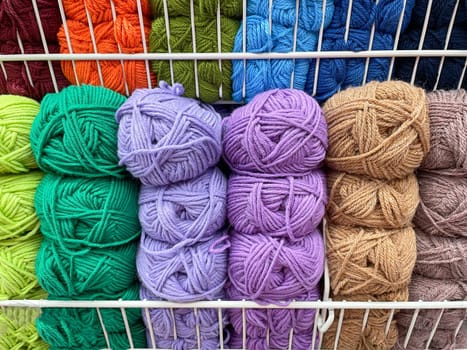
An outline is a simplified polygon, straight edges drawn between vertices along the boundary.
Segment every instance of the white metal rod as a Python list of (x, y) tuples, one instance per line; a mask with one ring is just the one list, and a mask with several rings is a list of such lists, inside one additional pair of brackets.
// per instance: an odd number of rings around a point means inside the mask
[(156, 344), (155, 339), (153, 326), (152, 321), (150, 315), (149, 308), (144, 308), (145, 312), (146, 322), (148, 326), (150, 335), (151, 343), (153, 349), (156, 349)]
[(362, 323), (361, 333), (363, 334), (368, 320), (370, 309), (367, 308), (365, 311), (364, 317)]
[[(172, 55), (171, 49), (170, 38), (171, 36), (170, 31), (168, 7), (167, 0), (163, 0), (164, 16), (165, 23), (166, 29), (167, 45), (168, 53)], [(169, 64), (171, 81), (172, 86), (175, 82), (174, 77), (174, 72), (173, 63), (172, 59), (169, 59)], [(145, 55), (145, 57), (149, 56), (148, 59), (156, 59), (157, 61), (157, 58), (151, 58), (149, 53), (149, 55)]]
[(352, 12), (353, 0), (349, 0), (348, 8), (347, 11), (346, 24), (346, 28), (344, 37), (345, 43), (346, 41), (347, 43), (350, 30), (350, 25)]
[[(395, 50), (397, 49), (399, 41), (401, 31), (406, 7), (407, 0), (403, 0), (403, 5), (402, 10), (400, 15), (396, 33), (393, 48)], [(390, 67), (389, 68), (387, 80), (390, 80), (392, 76), (392, 73), (395, 60), (395, 59), (394, 55), (391, 59)]]
[[(216, 22), (217, 28), (216, 26), (217, 36), (217, 40), (218, 52), (222, 54), (222, 43), (221, 20), (220, 22), (221, 16), (221, 2), (222, 1), (218, 0), (217, 13), (216, 18)], [(223, 83), (221, 79), (221, 83), (219, 87), (219, 99), (222, 100), (223, 98)], [(222, 62), (221, 58), (220, 60), (219, 58), (218, 63), (219, 70), (222, 76), (223, 76)]]
[[(24, 64), (26, 72), (29, 82), (32, 87), (34, 87), (34, 83), (29, 69), (28, 62), (27, 60), (24, 60)], [(18, 31), (16, 32), (17, 36), (17, 40), (19, 48), (21, 52), (22, 57), (23, 56), (25, 55), (24, 50), (24, 49), (21, 38)]]
[(121, 308), (121, 313), (122, 315), (125, 328), (126, 332), (130, 347), (130, 349), (134, 349), (134, 345), (131, 332), (126, 312), (124, 307)]
[[(192, 39), (192, 43), (193, 53), (197, 53), (196, 31), (195, 19), (194, 6), (194, 0), (190, 0), (190, 15), (191, 19)], [(200, 94), (199, 87), (198, 66), (198, 64), (197, 59), (194, 59), (194, 68), (195, 90), (195, 95), (198, 99), (199, 97), (199, 92)]]
[[(293, 34), (293, 43), (292, 52), (296, 52), (297, 43), (298, 39), (298, 31), (299, 25), (298, 27), (299, 22), (300, 6), (300, 0), (296, 0), (295, 17), (295, 22)], [(290, 80), (290, 88), (294, 88), (295, 74), (295, 59), (293, 59), (292, 64), (292, 70)]]
[[(120, 63), (121, 63), (122, 73), (125, 91), (126, 95), (128, 96), (130, 95), (128, 86), (127, 79), (125, 71), (124, 60), (121, 60)], [(115, 23), (117, 18), (115, 6), (113, 0), (110, 0), (111, 10), (114, 23)], [(117, 46), (119, 54), (123, 53), (122, 52), (120, 44), (117, 41)]]
[(334, 346), (334, 350), (337, 350), (338, 348), (339, 340), (342, 328), (343, 319), (345, 311), (346, 310), (342, 309), (340, 311), (338, 322), (335, 339)]
[(173, 322), (173, 328), (174, 340), (177, 340), (178, 335), (177, 337), (176, 320), (174, 310), (173, 308), (170, 308), (170, 311)]
[[(70, 38), (68, 26), (63, 4), (62, 0), (58, 0), (58, 3), (63, 27), (65, 34), (67, 45), (69, 52), (69, 53), (73, 54), (73, 50)], [(80, 82), (78, 78), (75, 61), (73, 60), (70, 62), (72, 63), (72, 67), (75, 78), (76, 85), (80, 86)]]
[(220, 307), (218, 310), (218, 315), (219, 331), (220, 349), (221, 350), (225, 349), (224, 348), (224, 340), (223, 327), (224, 329), (223, 320), (222, 310)]
[(96, 311), (98, 316), (101, 327), (103, 331), (104, 338), (106, 342), (107, 347), (110, 348), (110, 343), (107, 331), (99, 308), (97, 307), (96, 306)]
[(465, 75), (467, 68), (467, 58), (466, 56), (464, 67), (461, 75), (459, 79), (459, 83), (458, 84), (457, 89), (459, 89), (463, 86), (462, 85)]
[[(247, 0), (243, 0), (242, 3), (243, 8), (242, 17), (242, 54), (237, 56), (244, 57), (246, 57), (246, 52), (247, 42), (246, 44), (247, 37), (246, 33), (247, 23)], [(247, 71), (246, 73), (247, 67), (246, 58), (244, 58), (243, 61), (243, 65), (242, 94), (242, 98), (244, 99), (246, 95), (246, 79)]]
[(197, 343), (198, 349), (201, 349), (201, 340), (200, 327), (198, 317), (198, 309), (196, 308), (194, 308), (194, 313), (196, 324), (195, 326), (196, 332)]
[(387, 321), (387, 322), (385, 330), (385, 336), (387, 336), (388, 335), (391, 324), (392, 321), (394, 316), (395, 310), (393, 309), (391, 309), (389, 317)]
[[(141, 0), (137, 0), (137, 9), (140, 26), (142, 43), (143, 48), (143, 52), (146, 53), (148, 52), (145, 32), (144, 19), (143, 15), (142, 10)], [(148, 60), (146, 60), (145, 63), (146, 70), (147, 76), (147, 83), (149, 88), (152, 88), (151, 75), (151, 73)]]
[[(427, 9), (425, 16), (424, 25), (423, 23), (422, 31), (419, 43), (418, 50), (421, 51), (423, 47), (424, 42), (427, 31), (430, 16), (432, 4), (432, 0), (428, 0)], [(411, 84), (414, 84), (415, 78), (416, 80), (416, 75), (420, 58), (420, 56), (416, 56), (415, 62), (412, 73), (411, 80)]]
[(407, 332), (406, 337), (404, 341), (404, 348), (406, 348), (410, 339), (414, 326), (420, 310), (418, 307), (417, 309), (415, 309)]
[[(84, 3), (89, 29), (92, 44), (94, 52), (97, 54), (98, 52), (97, 44), (94, 32), (94, 27), (93, 25), (91, 16), (87, 8), (86, 3)], [(102, 86), (104, 86), (104, 82), (100, 61), (96, 59), (97, 69), (99, 80)], [(120, 55), (121, 57), (121, 54), (117, 54)], [(121, 59), (123, 59), (122, 56)]]
[(246, 348), (246, 312), (245, 308), (242, 308), (242, 344), (243, 348)]
[(434, 324), (428, 340), (427, 341), (425, 350), (429, 350), (430, 345), (433, 338), (435, 334), (439, 324), (444, 311), (444, 309), (441, 309), (437, 318), (435, 324)]

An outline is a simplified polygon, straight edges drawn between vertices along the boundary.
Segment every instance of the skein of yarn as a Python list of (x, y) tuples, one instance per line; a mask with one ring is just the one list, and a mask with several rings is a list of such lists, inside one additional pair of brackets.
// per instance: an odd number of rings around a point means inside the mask
[(326, 122), (321, 109), (315, 100), (302, 91), (290, 89), (275, 89), (257, 95), (250, 103), (235, 110), (230, 117), (224, 119), (224, 157), (231, 169), (240, 174), (253, 175), (260, 173), (264, 176), (299, 176), (319, 167), (323, 162), (327, 146), (327, 133)]
[(284, 239), (278, 239), (262, 234), (251, 235), (240, 233), (234, 230), (230, 234), (230, 242), (231, 242), (228, 271), (230, 282), (239, 292), (242, 298), (277, 303), (282, 301), (286, 302), (305, 294), (314, 289), (320, 280), (324, 270), (324, 243), (321, 233), (316, 229), (295, 243)]
[(153, 239), (143, 231), (136, 261), (139, 277), (143, 286), (151, 292), (156, 298), (182, 302), (196, 301), (204, 299), (213, 300), (222, 297), (224, 284), (226, 280), (227, 262), (227, 252), (215, 249), (216, 244), (226, 235), (221, 231), (211, 236), (209, 240), (190, 246), (185, 246), (183, 240), (179, 245), (174, 245), (161, 241)]
[(378, 179), (392, 179), (406, 177), (418, 167), (429, 150), (430, 135), (426, 96), (423, 90), (402, 82), (390, 81), (381, 83), (373, 82), (361, 87), (350, 88), (335, 95), (326, 102), (323, 109), (328, 123), (329, 145), (326, 162), (330, 168), (354, 174), (365, 175)]
[(378, 296), (400, 290), (408, 287), (416, 258), (416, 242), (414, 230), (410, 227), (391, 229), (352, 227), (340, 226), (330, 222), (327, 226), (326, 242), (327, 246), (327, 255), (331, 285), (334, 295), (345, 296), (351, 296), (359, 294)]
[(380, 228), (397, 228), (410, 225), (419, 203), (419, 190), (416, 175), (410, 175), (404, 178), (387, 181), (349, 174), (342, 172), (330, 171), (327, 175), (327, 180), (329, 192), (329, 202), (327, 208), (327, 215), (330, 221), (344, 225)]
[[(194, 13), (205, 17), (209, 16), (216, 17), (219, 10), (221, 15), (233, 18), (241, 18), (243, 9), (241, 0), (195, 0), (191, 2), (190, 0), (176, 0), (174, 1), (167, 2), (168, 13), (170, 17), (181, 16), (189, 17), (191, 14), (190, 7), (190, 3), (193, 3)], [(164, 0), (151, 0), (151, 3), (154, 17), (159, 17), (164, 15)]]
[(221, 155), (221, 117), (213, 108), (193, 99), (183, 97), (184, 89), (182, 85), (176, 84), (172, 87), (161, 80), (160, 88), (150, 89), (139, 89), (117, 110), (116, 119), (119, 124), (118, 135), (118, 154), (120, 161), (133, 176), (141, 180), (142, 184), (159, 186), (193, 178), (200, 175), (217, 163)]
[(465, 220), (467, 213), (467, 183), (463, 177), (437, 176), (433, 176), (427, 173), (421, 172), (418, 175), (421, 201), (414, 218), (414, 224), (421, 230), (430, 235), (440, 235), (446, 237), (467, 237), (467, 220)]
[(431, 330), (425, 330), (413, 329), (410, 338), (410, 340), (406, 347), (403, 346), (407, 333), (406, 329), (399, 331), (400, 336), (398, 341), (393, 350), (416, 350), (429, 348), (431, 350), (437, 350), (452, 349), (454, 345), (458, 348), (463, 349), (467, 348), (467, 327), (462, 327), (457, 335), (451, 330), (437, 329), (429, 345), (428, 341), (431, 337)]
[(264, 234), (274, 237), (286, 237), (293, 241), (298, 241), (311, 232), (319, 225), (323, 217), (327, 199), (325, 174), (320, 170), (315, 170), (309, 174), (299, 177), (258, 178), (233, 174), (229, 179), (228, 192), (229, 199), (228, 204), (228, 216), (230, 224), (238, 231), (247, 234)]
[(226, 204), (227, 180), (220, 170), (216, 168), (210, 168), (205, 173), (194, 179), (165, 186), (142, 186), (139, 197), (139, 216), (142, 228), (147, 235), (155, 239), (174, 244), (183, 242), (187, 245), (208, 239), (224, 226), (226, 215)]
[(115, 121), (115, 112), (125, 100), (125, 97), (109, 89), (93, 86), (84, 85), (80, 86), (70, 86), (64, 89), (60, 93), (48, 94), (43, 100), (38, 114), (33, 123), (30, 136), (32, 149), (38, 165), (44, 171), (64, 175), (91, 177), (113, 176), (124, 177), (125, 173), (124, 169), (118, 165), (117, 148), (117, 135), (118, 125)]
[(421, 166), (425, 170), (435, 170), (436, 172), (457, 175), (467, 175), (467, 135), (465, 131), (467, 128), (467, 92), (463, 90), (442, 91), (438, 90), (427, 94), (429, 104), (430, 126), (431, 137), (430, 141), (431, 147)]

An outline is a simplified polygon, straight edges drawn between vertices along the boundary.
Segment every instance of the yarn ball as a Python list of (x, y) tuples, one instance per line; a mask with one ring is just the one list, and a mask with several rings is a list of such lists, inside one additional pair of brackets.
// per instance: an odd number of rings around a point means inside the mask
[(380, 180), (362, 176), (349, 174), (330, 170), (327, 174), (328, 183), (329, 201), (327, 208), (327, 216), (331, 222), (342, 225), (382, 228), (397, 228), (410, 225), (419, 203), (419, 190), (416, 176), (412, 174), (402, 179), (386, 180)]
[(221, 155), (221, 117), (213, 108), (193, 99), (183, 97), (184, 89), (180, 84), (176, 84), (172, 87), (162, 81), (159, 88), (138, 90), (117, 110), (116, 119), (119, 124), (118, 135), (118, 154), (120, 161), (134, 177), (140, 179), (143, 184), (159, 186), (193, 178), (202, 174), (210, 167), (216, 165)]
[[(158, 17), (153, 21), (151, 31), (149, 35), (149, 47), (151, 52), (162, 53), (184, 53), (201, 52), (205, 53), (232, 52), (233, 48), (235, 35), (239, 27), (239, 21), (221, 16), (219, 20), (220, 26), (220, 32), (218, 32), (218, 22), (216, 18), (194, 16), (194, 24), (195, 36), (192, 32), (192, 23), (190, 17), (169, 17), (169, 24), (170, 34), (168, 34), (164, 17)], [(215, 60), (206, 61), (200, 60), (195, 61), (189, 60), (172, 61), (160, 60), (152, 63), (153, 70), (160, 80), (182, 83), (185, 88), (185, 93), (187, 97), (199, 98), (203, 101), (209, 103), (217, 101), (222, 97), (223, 100), (230, 100), (232, 96), (231, 78), (232, 72), (232, 65), (230, 60), (224, 60), (220, 63)]]
[(229, 261), (228, 272), (231, 283), (238, 291), (242, 298), (258, 300), (273, 303), (279, 303), (285, 301), (289, 301), (314, 289), (322, 277), (324, 266), (324, 245), (322, 235), (317, 229), (297, 242), (293, 242), (286, 239), (278, 239), (262, 234), (250, 235), (240, 233), (234, 230), (230, 236), (231, 246), (229, 254)]
[(37, 189), (35, 197), (35, 207), (41, 223), (41, 231), (44, 236), (51, 239), (63, 249), (77, 250), (88, 247), (101, 248), (121, 245), (131, 241), (140, 235), (140, 227), (137, 216), (138, 210), (137, 200), (139, 187), (136, 182), (119, 179), (113, 177), (99, 178), (94, 179), (77, 177), (64, 177), (51, 174), (47, 174), (43, 179)]
[[(463, 24), (467, 24), (467, 4), (465, 1), (449, 0), (431, 0), (430, 16), (428, 26), (429, 29), (437, 29), (448, 26), (454, 13), (456, 2), (458, 6), (455, 21), (455, 25)], [(413, 10), (413, 12), (410, 23), (411, 27), (417, 27), (422, 28), (427, 14), (429, 0), (417, 0)]]
[(327, 256), (331, 286), (334, 293), (343, 296), (351, 296), (356, 294), (375, 295), (375, 296), (396, 291), (407, 287), (415, 264), (416, 256), (416, 242), (414, 230), (410, 227), (394, 229), (366, 228), (341, 226), (334, 224), (328, 224), (326, 238)]
[(238, 173), (247, 174), (261, 173), (272, 176), (296, 176), (307, 173), (321, 166), (328, 144), (326, 122), (321, 109), (315, 100), (302, 91), (290, 89), (276, 89), (259, 94), (247, 105), (237, 108), (224, 122), (225, 131), (223, 140), (224, 158), (229, 164), (230, 168)]
[(320, 223), (323, 217), (327, 200), (326, 185), (326, 179), (324, 173), (320, 170), (315, 170), (309, 174), (299, 177), (291, 177), (263, 178), (239, 175), (233, 175), (229, 178), (227, 211), (230, 224), (238, 231), (247, 234), (263, 234), (273, 237), (286, 237), (293, 241), (299, 240), (314, 230)]
[(0, 349), (23, 349), (48, 350), (49, 346), (40, 338), (35, 325), (35, 319), (40, 315), (40, 310), (32, 307), (10, 307), (4, 308), (0, 311)]
[(328, 166), (333, 169), (354, 174), (365, 175), (379, 179), (387, 179), (402, 178), (412, 173), (418, 167), (429, 150), (429, 121), (427, 107), (427, 100), (423, 90), (403, 82), (389, 81), (387, 82), (372, 82), (362, 87), (350, 88), (335, 95), (325, 103), (323, 110), (328, 124), (329, 146), (326, 161)]
[[(137, 13), (129, 13), (125, 15), (117, 16), (115, 21), (103, 22), (93, 26), (94, 43), (88, 23), (74, 20), (67, 20), (68, 37), (62, 25), (57, 35), (60, 46), (60, 53), (64, 54), (73, 53), (119, 53), (130, 54), (143, 52), (143, 42), (141, 36), (141, 28), (140, 19)], [(155, 77), (151, 72), (148, 64), (143, 60), (93, 60), (67, 61), (63, 60), (61, 64), (64, 76), (73, 84), (86, 84), (102, 86), (106, 87), (122, 94), (129, 94), (136, 89), (151, 86), (156, 83)], [(149, 18), (145, 17), (144, 22), (145, 41), (149, 33), (150, 27)], [(68, 40), (71, 42), (69, 47)]]
[(136, 268), (135, 264), (136, 246), (133, 242), (119, 247), (111, 247), (104, 249), (82, 249), (74, 251), (64, 250), (51, 239), (45, 238), (42, 242), (36, 261), (36, 273), (40, 284), (49, 294), (73, 298), (87, 292), (90, 299), (95, 299), (95, 295), (102, 293), (111, 294), (127, 288), (133, 283), (136, 277)]
[(451, 91), (435, 91), (428, 94), (430, 126), (431, 137), (430, 142), (430, 151), (425, 158), (421, 166), (422, 169), (440, 169), (441, 172), (445, 171), (462, 175), (467, 175), (467, 135), (465, 131), (467, 130), (467, 94), (466, 90), (455, 90)]
[(418, 228), (428, 234), (433, 235), (438, 235), (446, 237), (467, 237), (467, 220), (465, 220), (467, 213), (467, 183), (464, 178), (436, 175), (420, 172), (418, 177), (420, 196), (420, 203), (413, 221)]
[(439, 279), (449, 279), (467, 281), (467, 237), (447, 237), (431, 235), (415, 227), (417, 251), (417, 257), (414, 272), (427, 277)]
[[(427, 301), (440, 301), (449, 300), (453, 301), (460, 300), (467, 300), (467, 286), (465, 282), (460, 281), (443, 279), (444, 280), (434, 279), (414, 274), (409, 287), (409, 300), (414, 301), (422, 300)], [(454, 330), (461, 322), (467, 318), (467, 310), (463, 309), (445, 309), (440, 319), (438, 328), (443, 329)], [(420, 310), (414, 325), (415, 329), (426, 330), (431, 330), (437, 322), (440, 311), (439, 309), (427, 309), (425, 310)], [(412, 318), (413, 310), (401, 310), (397, 316), (397, 321), (400, 328), (409, 328)]]
[[(192, 2), (189, 0), (173, 0), (167, 2), (168, 16), (170, 17), (182, 16), (191, 17), (190, 3), (193, 3), (194, 13), (195, 17), (216, 17), (219, 10), (221, 15), (233, 18), (241, 18), (243, 10), (241, 0), (195, 0)], [(164, 16), (164, 0), (152, 0), (150, 1), (153, 11), (154, 18)]]
[(2, 246), (0, 250), (0, 300), (15, 299), (38, 299), (45, 294), (40, 288), (35, 272), (35, 262), (42, 238), (38, 234), (23, 241), (13, 241), (11, 245), (7, 246)]
[(418, 329), (413, 329), (411, 335), (409, 342), (406, 347), (403, 346), (407, 333), (407, 329), (403, 329), (399, 331), (400, 336), (397, 344), (395, 345), (394, 350), (416, 350), (429, 348), (431, 350), (459, 349), (463, 349), (467, 348), (467, 328), (464, 321), (464, 326), (460, 328), (460, 329), (456, 336), (456, 329), (437, 329), (430, 343), (427, 343), (431, 337), (431, 329), (420, 330)]
[[(150, 319), (148, 320), (145, 313), (143, 315), (147, 330), (148, 347), (155, 347), (165, 349), (195, 349), (208, 350), (220, 348), (219, 319), (218, 311), (215, 309), (197, 309), (195, 314), (194, 309), (184, 308), (169, 309), (159, 308), (154, 308), (149, 310)], [(160, 300), (145, 288), (141, 287), (140, 295), (142, 300)], [(229, 338), (228, 330), (224, 330), (223, 338), (225, 346)], [(222, 324), (226, 325), (228, 322), (225, 312), (222, 312)], [(152, 328), (155, 340), (155, 344), (152, 343), (149, 328)]]
[(227, 180), (220, 170), (214, 167), (209, 169), (199, 177), (165, 186), (142, 186), (139, 197), (139, 218), (143, 229), (147, 235), (155, 239), (174, 244), (181, 242), (191, 244), (208, 239), (225, 225), (226, 211)]
[(93, 86), (83, 85), (81, 86), (70, 86), (64, 89), (60, 93), (48, 94), (43, 100), (38, 114), (33, 123), (30, 136), (32, 149), (38, 165), (43, 171), (57, 174), (90, 177), (114, 176), (119, 177), (125, 176), (124, 169), (118, 165), (117, 146), (117, 135), (118, 125), (115, 121), (115, 113), (120, 105), (125, 101), (125, 97), (109, 89)]
[(227, 261), (227, 251), (214, 248), (225, 235), (222, 231), (214, 235), (208, 240), (192, 246), (185, 246), (183, 243), (176, 245), (153, 239), (143, 231), (136, 261), (138, 273), (143, 286), (151, 292), (155, 297), (171, 301), (184, 302), (196, 301), (205, 299), (210, 300), (215, 300), (222, 297), (223, 287), (226, 281)]
[(0, 95), (0, 174), (13, 173), (23, 173), (28, 171), (37, 167), (31, 148), (29, 137), (31, 126), (35, 117), (39, 111), (39, 103), (29, 98), (11, 95)]
[[(22, 62), (14, 61), (3, 61), (4, 70), (0, 75), (0, 94), (8, 94), (26, 96), (35, 99), (39, 101), (47, 93), (56, 91), (53, 82), (53, 76), (57, 84), (57, 89), (62, 89), (68, 85), (68, 81), (63, 75), (58, 61), (51, 62), (49, 67), (49, 62), (43, 61), (27, 61)], [(0, 54), (43, 54), (45, 50), (41, 42), (23, 42), (21, 47), (15, 39), (2, 42), (0, 39)], [(48, 49), (49, 53), (58, 53), (59, 49), (58, 45), (54, 43), (48, 43)]]
[(38, 233), (40, 224), (34, 209), (34, 194), (43, 176), (42, 172), (34, 171), (20, 176), (16, 175), (4, 175), (0, 176), (0, 246), (11, 244), (11, 240), (14, 239), (16, 243), (23, 240), (27, 242), (30, 238)]
[[(293, 337), (292, 344), (293, 349), (310, 349), (312, 344), (314, 323), (316, 309), (284, 309), (245, 309), (246, 333), (246, 348), (251, 349), (285, 349), (289, 347), (289, 338), (293, 331)], [(228, 314), (233, 330), (230, 342), (231, 347), (237, 349), (243, 347), (243, 322), (241, 309), (228, 309)], [(305, 294), (297, 297), (294, 300), (303, 301), (317, 301), (320, 297), (320, 293), (318, 288), (314, 288)], [(231, 284), (227, 289), (227, 295), (230, 300), (237, 300), (242, 298), (239, 292)], [(316, 334), (315, 343), (317, 345), (319, 341), (318, 333)]]

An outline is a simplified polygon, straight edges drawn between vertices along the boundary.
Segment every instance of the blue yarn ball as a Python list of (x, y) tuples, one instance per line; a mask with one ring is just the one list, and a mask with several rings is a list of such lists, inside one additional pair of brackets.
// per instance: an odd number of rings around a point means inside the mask
[[(353, 0), (349, 27), (356, 29), (366, 29), (370, 30), (375, 18), (375, 11), (376, 9), (374, 0)], [(329, 28), (345, 28), (346, 26), (348, 12), (350, 0), (334, 0), (334, 15)]]
[[(432, 3), (430, 17), (428, 25), (428, 28), (433, 29), (439, 29), (448, 26), (450, 22), (457, 0), (433, 0)], [(412, 29), (418, 28), (422, 28), (426, 15), (428, 7), (428, 0), (417, 0), (414, 8), (410, 25)], [(461, 0), (458, 7), (455, 25), (462, 25), (467, 24), (467, 0)]]
[[(380, 33), (383, 33), (395, 35), (396, 34), (404, 4), (404, 0), (380, 0), (376, 6), (375, 26), (375, 30)], [(402, 22), (401, 31), (404, 31), (407, 27), (409, 25), (415, 3), (415, 0), (406, 0), (406, 4)]]

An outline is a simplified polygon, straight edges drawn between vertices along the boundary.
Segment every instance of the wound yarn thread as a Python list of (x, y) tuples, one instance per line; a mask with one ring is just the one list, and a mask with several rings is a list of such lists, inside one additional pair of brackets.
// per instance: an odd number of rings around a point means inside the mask
[[(193, 0), (193, 6), (196, 14), (198, 14), (204, 17), (216, 17), (219, 10), (222, 15), (232, 18), (241, 18), (243, 10), (242, 2), (238, 0)], [(181, 16), (189, 17), (191, 13), (190, 10), (190, 0), (177, 0), (173, 1), (167, 2), (168, 15), (172, 17)], [(164, 15), (164, 0), (151, 0), (151, 5), (154, 17), (159, 17)]]
[(205, 173), (194, 179), (180, 182), (165, 186), (142, 186), (139, 197), (139, 216), (142, 228), (147, 235), (155, 239), (176, 245), (179, 241), (188, 244), (208, 239), (224, 226), (226, 214), (226, 204), (227, 180), (220, 170), (216, 168), (210, 168)]
[(231, 225), (237, 230), (245, 234), (263, 234), (279, 238), (285, 237), (293, 241), (298, 241), (311, 232), (319, 225), (323, 217), (327, 199), (325, 174), (320, 170), (315, 170), (308, 174), (300, 177), (285, 177), (267, 178), (253, 177), (233, 174), (229, 179), (228, 219)]
[(428, 152), (430, 143), (429, 121), (427, 107), (427, 100), (423, 90), (403, 82), (389, 81), (380, 83), (374, 82), (355, 88), (349, 88), (334, 96), (325, 103), (323, 108), (328, 125), (329, 145), (326, 162), (329, 167), (335, 170), (387, 180), (406, 177), (419, 167), (423, 159)]
[(33, 123), (30, 136), (32, 149), (38, 165), (44, 171), (64, 175), (87, 177), (99, 177), (106, 176), (125, 177), (125, 170), (118, 165), (117, 146), (117, 134), (118, 126), (114, 118), (116, 110), (125, 102), (125, 97), (115, 92), (105, 88), (86, 85), (81, 86), (70, 86), (64, 89), (59, 93), (49, 94), (43, 99), (40, 110)]
[(283, 176), (298, 176), (309, 172), (320, 167), (324, 159), (327, 146), (327, 134), (326, 123), (321, 109), (315, 100), (302, 91), (290, 89), (275, 89), (257, 95), (249, 104), (235, 109), (232, 115), (224, 120), (224, 139), (223, 143), (224, 157), (231, 169), (239, 174), (268, 176), (272, 177)]
[(329, 197), (327, 208), (328, 220), (344, 225), (381, 228), (397, 228), (410, 225), (416, 211), (419, 201), (419, 190), (416, 176), (412, 174), (404, 178), (387, 181), (375, 179), (363, 176), (347, 174), (343, 172), (329, 171), (327, 174)]
[(121, 163), (132, 175), (140, 180), (143, 184), (160, 186), (197, 177), (216, 164), (221, 156), (221, 117), (213, 108), (196, 100), (183, 97), (184, 89), (182, 85), (176, 84), (172, 87), (162, 80), (160, 88), (150, 89), (139, 89), (117, 110), (116, 119), (119, 124), (118, 135), (118, 155)]

